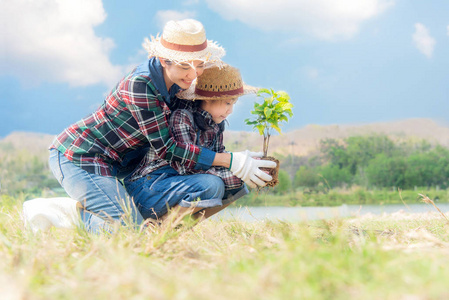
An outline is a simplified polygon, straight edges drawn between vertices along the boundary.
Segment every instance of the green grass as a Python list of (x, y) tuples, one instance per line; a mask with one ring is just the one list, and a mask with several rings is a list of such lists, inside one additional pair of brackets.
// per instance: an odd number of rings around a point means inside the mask
[(0, 292), (2, 299), (345, 299), (448, 299), (449, 259), (449, 223), (439, 214), (411, 215), (403, 213), (396, 215), (350, 219), (337, 219), (304, 223), (219, 221), (208, 220), (193, 227), (186, 226), (176, 229), (172, 226), (149, 228), (143, 231), (122, 228), (114, 235), (92, 235), (80, 230), (54, 230), (34, 235), (23, 227), (20, 217), (22, 199), (2, 199), (0, 214)]
[(415, 190), (406, 190), (399, 192), (398, 190), (386, 189), (370, 190), (360, 187), (354, 187), (349, 189), (332, 189), (326, 192), (314, 192), (312, 193), (301, 190), (280, 194), (273, 194), (268, 190), (264, 189), (258, 192), (252, 192), (239, 201), (237, 205), (256, 206), (338, 206), (344, 204), (377, 204), (381, 205), (390, 204), (401, 204), (405, 202), (408, 204), (421, 203), (421, 198), (418, 194), (423, 194), (432, 199), (438, 199), (437, 202), (449, 203), (449, 190), (443, 189), (436, 189), (418, 188)]

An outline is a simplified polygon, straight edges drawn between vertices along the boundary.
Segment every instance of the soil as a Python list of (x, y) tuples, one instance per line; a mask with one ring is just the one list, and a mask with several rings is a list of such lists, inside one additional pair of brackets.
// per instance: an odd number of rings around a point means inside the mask
[(266, 171), (268, 171), (269, 175), (272, 176), (272, 180), (267, 183), (266, 187), (272, 187), (276, 186), (279, 182), (278, 177), (279, 172), (280, 164), (279, 160), (273, 157), (269, 156), (267, 157), (263, 157), (260, 159), (272, 161), (276, 162), (277, 166), (274, 168), (261, 168), (261, 170)]

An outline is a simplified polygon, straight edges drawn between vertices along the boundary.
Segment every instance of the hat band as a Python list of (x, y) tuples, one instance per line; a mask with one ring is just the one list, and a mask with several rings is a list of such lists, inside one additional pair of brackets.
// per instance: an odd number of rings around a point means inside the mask
[(202, 90), (195, 88), (195, 93), (200, 96), (209, 97), (229, 96), (233, 96), (241, 94), (245, 93), (244, 92), (243, 86), (239, 88), (234, 90), (224, 91), (208, 91)]
[(207, 48), (207, 40), (201, 44), (195, 45), (184, 45), (172, 43), (165, 40), (161, 37), (160, 41), (162, 45), (166, 48), (173, 50), (185, 52), (196, 52), (201, 51)]

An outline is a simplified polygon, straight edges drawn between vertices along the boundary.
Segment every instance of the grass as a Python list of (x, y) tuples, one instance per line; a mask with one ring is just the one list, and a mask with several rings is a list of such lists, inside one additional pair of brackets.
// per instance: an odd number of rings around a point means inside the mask
[(332, 189), (326, 192), (308, 192), (303, 190), (299, 190), (281, 194), (274, 194), (267, 190), (263, 190), (246, 195), (243, 199), (239, 201), (238, 205), (255, 206), (339, 206), (343, 204), (376, 204), (380, 205), (391, 204), (403, 204), (405, 202), (409, 204), (421, 202), (420, 194), (425, 194), (429, 197), (445, 203), (449, 202), (449, 190), (445, 189), (438, 189), (418, 188), (414, 190), (373, 189), (372, 191), (362, 187), (354, 187), (344, 189), (338, 188)]
[(122, 227), (113, 235), (92, 235), (80, 230), (67, 230), (55, 229), (34, 235), (23, 227), (20, 217), (22, 199), (2, 198), (0, 213), (0, 293), (2, 299), (343, 299), (448, 299), (449, 259), (449, 223), (438, 212), (427, 214), (410, 214), (404, 213), (381, 216), (369, 216), (352, 219), (336, 219), (303, 223), (291, 223), (264, 221), (247, 223), (239, 221), (206, 221), (194, 226), (175, 227), (170, 225), (163, 227), (150, 227), (142, 231)]

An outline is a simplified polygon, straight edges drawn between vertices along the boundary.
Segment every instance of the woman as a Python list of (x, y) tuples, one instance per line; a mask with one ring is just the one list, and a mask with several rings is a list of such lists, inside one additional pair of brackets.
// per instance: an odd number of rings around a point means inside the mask
[[(69, 127), (57, 136), (50, 147), (50, 156), (49, 161), (52, 172), (70, 197), (80, 202), (83, 206), (81, 217), (87, 229), (91, 231), (110, 230), (108, 221), (121, 220), (122, 224), (131, 223), (138, 224), (142, 223), (142, 217), (133, 204), (119, 180), (123, 178), (131, 172), (144, 154), (150, 151), (154, 156), (146, 160), (147, 166), (141, 170), (141, 176), (157, 167), (158, 160), (162, 159), (170, 163), (179, 162), (191, 169), (208, 170), (212, 165), (230, 167), (231, 154), (225, 153), (217, 154), (213, 151), (196, 146), (177, 142), (168, 135), (168, 119), (172, 109), (188, 107), (189, 103), (179, 101), (175, 95), (182, 89), (187, 89), (208, 64), (219, 64), (226, 51), (215, 43), (206, 39), (205, 30), (201, 23), (195, 20), (188, 19), (168, 22), (164, 28), (162, 36), (148, 41), (145, 46), (149, 54), (149, 59), (134, 69), (119, 82), (106, 98), (104, 102), (95, 112)], [(261, 172), (258, 168), (259, 163), (247, 155), (237, 155), (238, 159), (234, 166), (245, 182), (253, 180)], [(131, 220), (125, 220), (126, 212), (131, 216)]]

